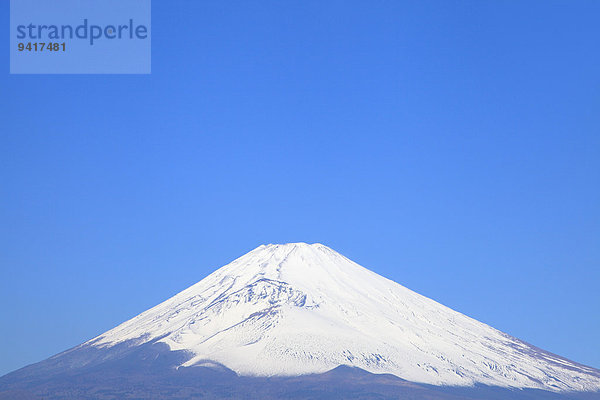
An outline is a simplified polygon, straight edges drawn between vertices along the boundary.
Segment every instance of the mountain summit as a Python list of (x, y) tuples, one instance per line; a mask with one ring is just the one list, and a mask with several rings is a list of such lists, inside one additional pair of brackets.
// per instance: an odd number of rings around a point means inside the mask
[(280, 245), (263, 245), (219, 269), (201, 281), (164, 302), (82, 345), (106, 349), (125, 342), (139, 344), (155, 341), (166, 344), (172, 351), (184, 350), (191, 356), (181, 366), (221, 364), (241, 375), (260, 376), (298, 375), (324, 372), (342, 365), (357, 367), (373, 373), (388, 373), (409, 381), (438, 385), (470, 385), (479, 384), (507, 387), (576, 391), (600, 390), (600, 371), (565, 359), (532, 346), (416, 293), (361, 266), (322, 244), (291, 243)]

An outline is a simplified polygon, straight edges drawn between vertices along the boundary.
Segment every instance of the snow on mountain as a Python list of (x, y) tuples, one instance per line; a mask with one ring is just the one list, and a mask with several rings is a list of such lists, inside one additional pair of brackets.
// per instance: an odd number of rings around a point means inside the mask
[(164, 302), (90, 341), (86, 344), (99, 348), (107, 348), (129, 340), (142, 344), (158, 338), (172, 350), (187, 350), (194, 356), (182, 366), (201, 365), (216, 361), (240, 374), (253, 376), (296, 375), (325, 372), (341, 365), (355, 366), (374, 373), (390, 373), (407, 380), (438, 385), (473, 385), (477, 383), (496, 386), (553, 390), (600, 390), (600, 375), (599, 371), (543, 351), (416, 293), (357, 264), (322, 244), (293, 243), (282, 245), (263, 245), (219, 269), (201, 281)]

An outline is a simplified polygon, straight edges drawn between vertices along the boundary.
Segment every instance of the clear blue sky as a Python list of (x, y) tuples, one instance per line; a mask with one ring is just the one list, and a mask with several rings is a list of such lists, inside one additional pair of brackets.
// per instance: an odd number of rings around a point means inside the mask
[[(343, 1), (153, 1), (152, 76), (9, 76), (8, 29), (0, 31), (0, 273), (0, 374), (45, 358), (98, 335), (193, 284), (218, 267), (261, 244), (300, 241), (324, 243), (369, 268), (435, 300), (554, 353), (600, 368), (600, 47), (600, 1), (455, 2)], [(0, 4), (0, 19), (8, 25), (8, 1)]]

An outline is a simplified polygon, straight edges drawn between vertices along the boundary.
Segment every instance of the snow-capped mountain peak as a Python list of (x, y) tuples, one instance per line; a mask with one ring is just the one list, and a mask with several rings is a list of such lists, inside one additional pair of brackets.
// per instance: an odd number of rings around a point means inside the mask
[(140, 344), (155, 340), (167, 344), (171, 350), (186, 350), (191, 356), (182, 366), (200, 365), (208, 361), (220, 363), (242, 375), (264, 376), (321, 373), (342, 365), (355, 366), (374, 373), (390, 373), (407, 380), (438, 385), (472, 385), (478, 383), (497, 386), (559, 390), (600, 390), (600, 375), (597, 370), (570, 361), (534, 347), (416, 293), (357, 264), (322, 244), (290, 243), (263, 245), (219, 269), (201, 281), (164, 302), (90, 341), (86, 345), (105, 349), (127, 341)]

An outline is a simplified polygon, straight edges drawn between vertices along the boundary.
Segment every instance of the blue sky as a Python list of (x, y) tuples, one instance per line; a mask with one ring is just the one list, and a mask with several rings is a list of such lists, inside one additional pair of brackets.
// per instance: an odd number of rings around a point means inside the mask
[[(0, 375), (45, 358), (94, 337), (197, 282), (218, 267), (261, 244), (300, 241), (324, 243), (370, 269), (457, 310), (552, 352), (600, 369), (600, 289), (600, 51), (599, 1), (457, 2), (343, 1), (175, 2), (153, 0), (151, 76), (8, 75), (8, 28), (0, 33), (0, 53), (3, 57), (0, 89)], [(8, 2), (1, 2), (0, 17), (8, 25)]]

